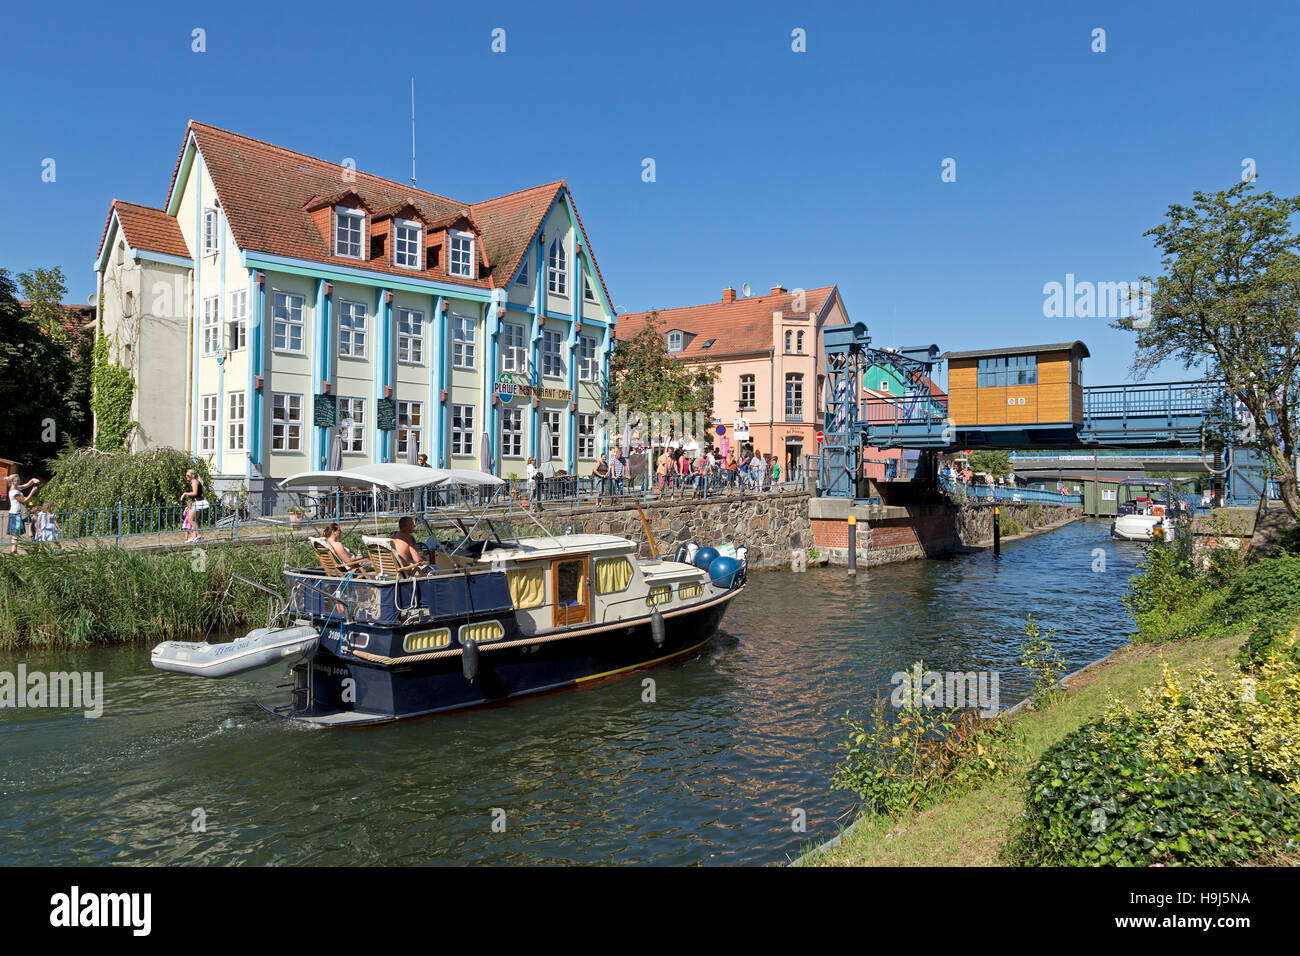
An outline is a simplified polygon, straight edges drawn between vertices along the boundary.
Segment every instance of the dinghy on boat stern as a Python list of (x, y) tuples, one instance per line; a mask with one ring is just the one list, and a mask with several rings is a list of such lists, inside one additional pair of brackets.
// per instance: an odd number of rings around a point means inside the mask
[(311, 625), (296, 625), (288, 627), (266, 627), (255, 629), (245, 636), (230, 642), (220, 643), (167, 641), (156, 646), (151, 653), (151, 664), (159, 670), (211, 678), (227, 678), (272, 665), (292, 665), (314, 655), (319, 645), (320, 633)]

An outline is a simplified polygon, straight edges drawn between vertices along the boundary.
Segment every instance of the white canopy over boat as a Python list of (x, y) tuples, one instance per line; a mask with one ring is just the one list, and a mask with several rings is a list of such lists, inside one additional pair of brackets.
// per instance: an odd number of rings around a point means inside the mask
[(338, 470), (311, 471), (294, 474), (280, 482), (280, 488), (286, 490), (334, 487), (343, 488), (356, 487), (375, 488), (393, 491), (406, 491), (438, 485), (501, 485), (504, 479), (481, 472), (465, 469), (442, 469), (394, 462), (365, 464)]

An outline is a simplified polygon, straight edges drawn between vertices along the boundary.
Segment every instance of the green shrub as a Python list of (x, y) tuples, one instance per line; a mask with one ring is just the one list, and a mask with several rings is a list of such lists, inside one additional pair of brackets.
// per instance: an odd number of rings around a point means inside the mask
[(70, 646), (150, 640), (199, 638), (209, 631), (265, 622), (267, 597), (245, 586), (236, 586), (226, 595), (233, 572), (284, 592), (284, 565), (316, 566), (315, 555), (305, 543), (293, 541), (280, 546), (235, 545), (153, 552), (106, 548), (77, 553), (44, 547), (0, 561), (0, 647), (29, 645)]
[(1225, 627), (1243, 627), (1266, 619), (1287, 615), (1300, 610), (1300, 554), (1280, 553), (1263, 559), (1243, 569), (1235, 579), (1224, 598), (1220, 609)]
[(1058, 700), (1062, 693), (1059, 683), (1066, 671), (1066, 662), (1055, 646), (1056, 635), (1053, 630), (1043, 631), (1028, 614), (1025, 627), (1025, 639), (1020, 648), (1019, 662), (1028, 672), (1034, 682), (1033, 697), (1036, 703), (1048, 705)]
[(1281, 849), (1292, 849), (1300, 835), (1300, 806), (1292, 796), (1268, 780), (1242, 773), (1197, 773), (1179, 776), (1151, 761), (1142, 753), (1143, 730), (1139, 720), (1115, 718), (1086, 725), (1048, 750), (1027, 777), (1026, 810), (1007, 855), (1022, 862), (1040, 865), (1226, 865), (1248, 863)]
[(1211, 604), (1218, 599), (1208, 578), (1197, 574), (1189, 561), (1172, 547), (1152, 544), (1147, 551), (1138, 573), (1129, 580), (1129, 589), (1121, 601), (1138, 627), (1134, 642), (1178, 639), (1195, 635), (1203, 626), (1207, 603)]
[(831, 781), (834, 788), (856, 792), (868, 813), (889, 817), (930, 806), (946, 797), (967, 792), (1008, 771), (1017, 744), (1012, 727), (1000, 718), (983, 718), (974, 710), (923, 706), (909, 697), (892, 717), (886, 701), (881, 699), (863, 722), (845, 716), (850, 738), (842, 745), (848, 753)]
[(155, 448), (135, 454), (124, 452), (103, 452), (92, 449), (76, 449), (63, 454), (51, 464), (52, 478), (41, 490), (42, 499), (54, 503), (59, 512), (115, 512), (119, 506), (129, 509), (178, 507), (181, 493), (189, 489), (184, 477), (187, 469), (195, 469), (210, 499), (213, 490), (206, 462), (171, 448)]

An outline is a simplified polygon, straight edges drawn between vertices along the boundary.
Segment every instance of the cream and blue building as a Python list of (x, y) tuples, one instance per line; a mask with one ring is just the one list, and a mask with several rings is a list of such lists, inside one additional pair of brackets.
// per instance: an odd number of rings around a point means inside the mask
[(552, 460), (571, 473), (588, 473), (605, 447), (597, 425), (609, 365), (615, 314), (568, 187), (561, 181), (469, 204), (193, 121), (189, 124), (163, 207), (113, 202), (97, 256), (101, 328), (112, 337), (115, 359), (130, 369), (137, 383), (135, 448), (171, 444), (206, 459), (219, 487), (242, 487), (269, 498), (279, 478), (327, 466), (340, 444), (342, 464), (403, 460), (423, 451), (434, 465), (522, 475), (549, 425)]

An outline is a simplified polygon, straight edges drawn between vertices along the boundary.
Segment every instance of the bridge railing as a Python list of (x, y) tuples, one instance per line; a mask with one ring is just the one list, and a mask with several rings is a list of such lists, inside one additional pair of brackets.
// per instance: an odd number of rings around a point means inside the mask
[(875, 426), (944, 426), (948, 417), (948, 396), (923, 395), (901, 396), (897, 398), (866, 398), (861, 401), (861, 422)]
[(1161, 449), (1147, 449), (1135, 448), (1126, 450), (1122, 449), (1099, 449), (1095, 451), (1084, 449), (1041, 450), (1017, 450), (1010, 453), (1011, 461), (1060, 460), (1090, 462), (1094, 456), (1101, 461), (1120, 459), (1125, 460), (1165, 460), (1192, 461), (1201, 460), (1202, 452), (1197, 448)]
[(953, 500), (995, 501), (1009, 503), (1041, 503), (1067, 505), (1081, 505), (1084, 501), (1081, 495), (1066, 494), (1045, 489), (1034, 489), (993, 485), (981, 482), (966, 483), (942, 478), (940, 484), (942, 492)]
[(1220, 383), (1194, 382), (1169, 382), (1086, 387), (1083, 391), (1084, 420), (1103, 419), (1203, 417), (1222, 399), (1223, 387)]

